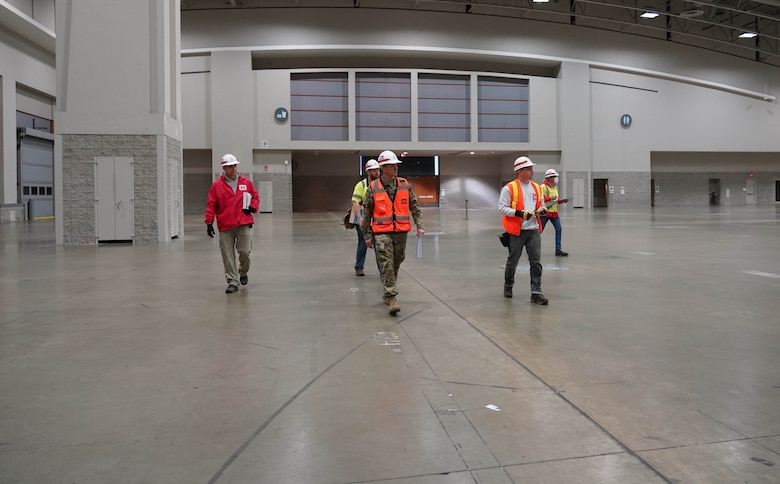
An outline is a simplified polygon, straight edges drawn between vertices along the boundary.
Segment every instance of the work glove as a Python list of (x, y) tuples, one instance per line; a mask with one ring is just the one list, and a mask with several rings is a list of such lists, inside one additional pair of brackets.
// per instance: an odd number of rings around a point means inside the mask
[(531, 220), (535, 215), (536, 214), (532, 211), (526, 210), (519, 211), (521, 210), (516, 210), (515, 215), (522, 218), (524, 221)]
[(242, 209), (242, 212), (245, 214), (255, 213), (256, 211), (256, 209), (252, 207), (248, 207), (250, 208), (246, 208)]
[(215, 233), (213, 226), (213, 224), (207, 224), (207, 235), (212, 238), (214, 237), (214, 233)]
[(546, 215), (549, 211), (548, 207), (542, 205), (536, 212), (537, 215)]

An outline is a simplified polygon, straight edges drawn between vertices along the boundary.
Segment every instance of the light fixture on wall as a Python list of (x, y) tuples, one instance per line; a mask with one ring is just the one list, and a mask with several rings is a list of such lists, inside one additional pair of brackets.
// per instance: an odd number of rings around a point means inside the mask
[(758, 35), (756, 32), (743, 32), (737, 37), (745, 39), (754, 38)]
[(533, 3), (547, 3), (550, 1), (548, 0), (533, 0)]
[(648, 19), (652, 19), (656, 18), (661, 15), (660, 14), (659, 12), (648, 9), (643, 13), (640, 16), (640, 18)]

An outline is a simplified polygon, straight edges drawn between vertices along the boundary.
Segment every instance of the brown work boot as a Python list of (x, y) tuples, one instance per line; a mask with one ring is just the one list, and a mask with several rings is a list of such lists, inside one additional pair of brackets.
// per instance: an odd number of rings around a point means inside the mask
[(387, 302), (388, 306), (388, 312), (390, 315), (394, 315), (399, 312), (400, 312), (401, 308), (397, 301), (395, 297), (390, 297)]

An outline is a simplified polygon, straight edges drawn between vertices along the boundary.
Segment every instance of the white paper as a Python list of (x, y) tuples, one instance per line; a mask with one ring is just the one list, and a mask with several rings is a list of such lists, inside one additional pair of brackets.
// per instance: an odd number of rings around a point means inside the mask
[(246, 209), (250, 208), (251, 204), (252, 197), (250, 193), (248, 192), (244, 192), (243, 195), (243, 204), (242, 209)]
[(419, 236), (417, 238), (416, 254), (416, 258), (422, 258), (423, 256), (423, 237)]
[(500, 411), (500, 409), (498, 406), (491, 404), (487, 405), (486, 404), (486, 408), (496, 411)]

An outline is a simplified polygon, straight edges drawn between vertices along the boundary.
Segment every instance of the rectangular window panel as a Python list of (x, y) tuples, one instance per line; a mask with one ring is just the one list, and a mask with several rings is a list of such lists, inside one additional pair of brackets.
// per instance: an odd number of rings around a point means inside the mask
[(480, 76), (478, 80), (478, 130), (480, 142), (527, 142), (529, 138), (529, 89), (528, 80), (486, 77)]
[(361, 141), (411, 141), (411, 79), (410, 74), (378, 73), (357, 73), (356, 78), (356, 140)]
[(470, 78), (466, 76), (427, 74), (420, 74), (418, 81), (418, 135), (419, 141), (442, 141), (465, 142), (470, 141)]
[(309, 74), (291, 74), (290, 88), (291, 92), (290, 108), (291, 140), (344, 141), (348, 141), (348, 78), (346, 73), (313, 73)]

